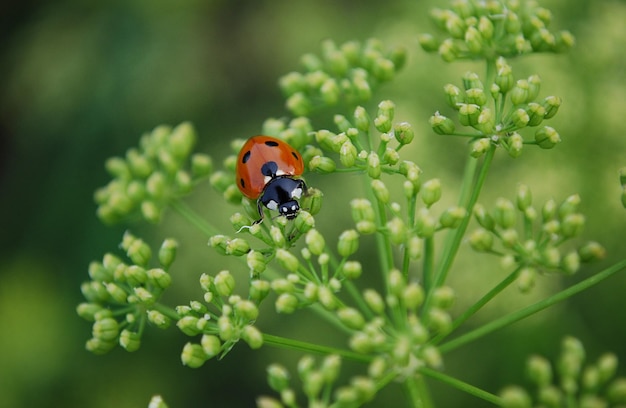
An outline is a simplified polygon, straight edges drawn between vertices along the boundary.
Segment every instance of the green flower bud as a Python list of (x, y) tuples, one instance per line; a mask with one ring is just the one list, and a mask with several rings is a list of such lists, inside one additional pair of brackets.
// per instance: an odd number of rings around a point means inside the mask
[(626, 399), (626, 378), (618, 378), (609, 385), (607, 392), (607, 396), (610, 401), (615, 403), (619, 403), (623, 404)]
[(272, 364), (267, 368), (268, 382), (269, 386), (275, 391), (280, 392), (288, 388), (289, 386), (289, 379), (290, 377), (288, 371), (282, 366), (278, 364)]
[(438, 52), (442, 59), (446, 62), (452, 62), (456, 60), (460, 50), (459, 50), (457, 46), (453, 41), (453, 39), (446, 39), (439, 45)]
[(514, 111), (511, 115), (510, 119), (512, 124), (516, 129), (520, 129), (525, 127), (529, 125), (530, 119), (530, 117), (526, 110), (519, 108)]
[(217, 323), (218, 333), (221, 340), (227, 342), (232, 340), (237, 339), (237, 332), (231, 320), (228, 315), (222, 315), (217, 319)]
[(486, 230), (481, 228), (479, 228), (470, 234), (469, 241), (470, 244), (473, 249), (480, 252), (486, 252), (492, 249), (493, 241), (493, 235)]
[(485, 153), (489, 150), (491, 146), (491, 142), (489, 138), (480, 138), (473, 142), (472, 145), (471, 156), (476, 158), (479, 157)]
[(119, 157), (111, 157), (105, 161), (105, 169), (112, 177), (127, 180), (131, 179), (132, 177), (129, 165), (127, 164), (125, 160)]
[(352, 280), (356, 279), (360, 277), (362, 273), (362, 266), (360, 262), (356, 261), (348, 261), (344, 264), (343, 269), (343, 273), (346, 278)]
[(477, 105), (482, 107), (486, 104), (487, 100), (487, 96), (482, 88), (471, 88), (466, 91), (466, 99), (467, 103)]
[(414, 260), (420, 258), (423, 252), (422, 241), (418, 236), (414, 235), (409, 238), (407, 245), (407, 250), (410, 258)]
[(532, 404), (530, 396), (526, 392), (525, 390), (520, 387), (516, 386), (508, 386), (500, 392), (500, 396), (502, 400), (502, 407), (507, 408), (531, 408)]
[(563, 220), (569, 215), (573, 215), (578, 210), (581, 200), (580, 195), (574, 194), (565, 199), (563, 203), (560, 206), (558, 210), (558, 215), (561, 220)]
[(453, 229), (458, 227), (467, 214), (467, 211), (462, 207), (450, 207), (444, 211), (440, 217), (439, 221), (443, 228), (451, 228)]
[(561, 232), (562, 236), (566, 238), (570, 238), (581, 234), (584, 227), (585, 221), (585, 217), (581, 214), (575, 213), (566, 215), (561, 223)]
[(190, 175), (187, 171), (183, 170), (177, 170), (174, 181), (178, 191), (182, 194), (186, 194), (192, 191), (193, 186), (192, 184), (192, 180)]
[(391, 80), (394, 76), (396, 71), (396, 67), (393, 61), (389, 59), (385, 58), (379, 58), (374, 61), (372, 68), (373, 75), (378, 81), (383, 82)]
[(162, 211), (157, 204), (153, 201), (142, 201), (140, 209), (141, 213), (144, 219), (154, 224), (160, 222), (162, 215)]
[(484, 90), (484, 86), (480, 79), (479, 75), (473, 72), (469, 71), (464, 74), (464, 75), (462, 79), (465, 91), (466, 90), (467, 91), (471, 89), (479, 89)]
[(363, 297), (365, 301), (371, 310), (375, 313), (380, 314), (384, 313), (385, 307), (384, 301), (382, 297), (379, 293), (372, 289), (367, 289), (363, 291)]
[[(306, 89), (306, 83), (304, 75), (298, 72), (290, 72), (283, 76), (279, 80), (279, 86), (285, 95), (291, 95), (295, 93), (305, 91)], [(271, 132), (264, 132), (269, 134)], [(276, 134), (275, 132), (270, 134)], [(264, 125), (264, 130), (266, 129)]]
[(180, 167), (180, 165), (169, 150), (161, 149), (158, 153), (158, 161), (162, 169), (164, 169), (166, 173), (171, 174), (175, 174)]
[(279, 295), (275, 303), (276, 312), (280, 313), (289, 314), (294, 313), (298, 306), (298, 300), (295, 295), (288, 293), (284, 293)]
[(234, 309), (238, 315), (243, 317), (249, 321), (255, 320), (258, 316), (259, 312), (257, 307), (252, 301), (248, 300), (238, 300), (234, 305)]
[(320, 88), (320, 93), (324, 102), (328, 105), (334, 105), (339, 102), (340, 94), (340, 89), (338, 85), (336, 80), (332, 78), (327, 78)]
[(125, 329), (120, 333), (119, 342), (120, 344), (126, 351), (131, 352), (137, 351), (139, 348), (141, 343), (141, 339), (139, 333), (133, 332)]
[(402, 145), (411, 143), (414, 138), (414, 132), (410, 123), (406, 122), (402, 122), (394, 125), (394, 135), (396, 139)]
[(539, 104), (531, 101), (528, 105), (526, 110), (529, 116), (528, 126), (538, 126), (543, 120), (546, 114), (546, 110), (543, 106)]
[(515, 85), (511, 91), (511, 100), (514, 105), (519, 105), (527, 103), (531, 101), (529, 88), (530, 88), (529, 82), (526, 80), (518, 80)]
[(492, 134), (495, 130), (495, 118), (493, 113), (490, 108), (484, 107), (478, 116), (476, 125), (473, 127), (485, 134)]
[(281, 248), (276, 251), (276, 258), (279, 264), (285, 269), (291, 272), (295, 272), (299, 269), (300, 264), (297, 258), (287, 250)]
[(199, 368), (207, 361), (208, 357), (204, 351), (201, 345), (188, 342), (185, 345), (181, 354), (181, 360), (183, 364), (191, 368)]
[(216, 356), (220, 353), (221, 349), (221, 342), (218, 336), (212, 335), (204, 334), (201, 339), (201, 347), (208, 359), (212, 358)]
[(122, 304), (127, 302), (128, 295), (126, 291), (125, 291), (119, 286), (114, 283), (105, 283), (106, 290), (114, 301), (118, 303)]
[(434, 132), (441, 135), (448, 135), (453, 134), (455, 130), (455, 126), (453, 121), (445, 116), (439, 114), (439, 112), (436, 112), (435, 115), (431, 116), (429, 120), (429, 124), (430, 124)]
[(152, 166), (146, 157), (140, 153), (135, 149), (129, 149), (126, 156), (126, 160), (133, 175), (137, 178), (143, 179), (149, 176), (154, 170)]
[(577, 252), (573, 251), (568, 253), (562, 258), (561, 263), (561, 267), (565, 273), (569, 274), (573, 274), (579, 270), (580, 264), (580, 257)]
[(529, 358), (527, 362), (527, 369), (528, 375), (531, 380), (535, 384), (540, 387), (544, 387), (549, 385), (552, 383), (553, 375), (552, 369), (549, 361), (543, 357), (535, 355)]
[(430, 34), (425, 33), (421, 34), (418, 34), (417, 38), (420, 45), (424, 51), (428, 52), (432, 52), (437, 51), (440, 45), (439, 41), (438, 41)]
[(191, 156), (191, 173), (194, 178), (199, 178), (210, 175), (213, 170), (213, 163), (211, 157), (205, 154), (197, 153)]
[(267, 261), (264, 254), (254, 250), (252, 250), (247, 253), (246, 257), (246, 261), (248, 266), (252, 272), (256, 275), (260, 274), (266, 269)]
[(450, 309), (454, 303), (456, 298), (454, 291), (451, 287), (443, 286), (436, 289), (433, 293), (433, 299), (434, 305), (444, 310)]
[(102, 306), (94, 303), (82, 303), (77, 306), (76, 310), (78, 315), (82, 318), (88, 321), (94, 321), (97, 313), (103, 310)]
[(604, 384), (614, 376), (617, 370), (618, 362), (617, 356), (612, 353), (604, 353), (598, 360), (596, 365), (598, 370), (599, 377), (599, 381)]
[(581, 262), (588, 262), (598, 260), (604, 258), (606, 254), (606, 250), (598, 242), (591, 241), (579, 248), (578, 252), (580, 256)]
[(496, 223), (503, 228), (506, 229), (510, 228), (514, 226), (516, 222), (516, 216), (514, 204), (510, 200), (503, 198), (498, 198), (496, 201), (496, 205), (494, 211), (494, 219)]
[(90, 338), (86, 343), (86, 349), (94, 354), (99, 355), (105, 354), (113, 349), (118, 343), (114, 341), (109, 341), (98, 338)]
[(376, 179), (380, 178), (381, 172), (381, 166), (379, 156), (374, 152), (369, 152), (367, 159), (367, 166), (368, 164), (367, 170), (369, 177)]
[(350, 203), (352, 210), (352, 217), (355, 222), (364, 221), (375, 221), (375, 213), (371, 202), (366, 199), (353, 199)]
[(308, 248), (314, 255), (318, 255), (322, 254), (325, 248), (325, 242), (324, 238), (321, 233), (315, 229), (312, 229), (307, 232), (305, 239), (306, 244)]
[[(89, 265), (88, 269), (88, 273), (91, 279), (95, 281), (108, 281), (114, 278), (112, 272), (115, 268), (110, 269), (105, 267), (101, 262), (92, 261)], [(105, 257), (109, 255), (108, 253)]]
[(235, 238), (227, 241), (225, 248), (225, 255), (241, 256), (246, 254), (250, 251), (250, 247), (248, 243), (245, 239), (239, 238)]
[(528, 79), (529, 91), (528, 100), (526, 101), (530, 102), (533, 101), (538, 97), (540, 89), (541, 81), (540, 77), (537, 75), (531, 75)]
[(358, 250), (359, 242), (359, 233), (355, 230), (351, 229), (343, 232), (339, 237), (337, 245), (337, 249), (340, 256), (346, 258), (353, 254)]
[(227, 173), (223, 171), (217, 171), (210, 175), (209, 181), (211, 185), (215, 189), (220, 192), (225, 192), (228, 187), (233, 184), (233, 179), (232, 175)]
[(445, 311), (437, 307), (432, 307), (428, 312), (428, 318), (429, 328), (436, 332), (441, 333), (446, 333), (450, 331), (452, 326), (452, 320), (450, 315)]
[(545, 222), (551, 220), (556, 216), (557, 212), (557, 206), (556, 202), (552, 199), (548, 199), (542, 208), (542, 217), (544, 221)]
[(319, 286), (317, 296), (319, 301), (326, 309), (330, 310), (334, 310), (337, 306), (337, 300), (330, 287), (326, 286)]
[(251, 349), (259, 349), (263, 344), (263, 340), (262, 333), (254, 326), (250, 325), (246, 325), (243, 329), (241, 336), (242, 339), (248, 344)]
[(495, 84), (497, 84), (499, 88), (500, 93), (504, 94), (513, 88), (515, 81), (512, 73), (512, 69), (510, 65), (508, 65), (505, 59), (500, 56), (496, 62), (496, 68), (497, 70), (495, 80)]
[(250, 283), (249, 293), (250, 299), (259, 304), (269, 293), (271, 286), (269, 282), (264, 280), (256, 279)]
[(309, 169), (322, 174), (326, 174), (334, 172), (336, 168), (336, 164), (331, 158), (324, 156), (314, 156), (309, 162)]
[(312, 103), (308, 98), (303, 92), (296, 92), (288, 97), (285, 104), (286, 108), (290, 111), (295, 115), (300, 116), (306, 116), (310, 111), (312, 107)]
[(347, 307), (338, 310), (337, 315), (340, 321), (349, 328), (354, 330), (358, 330), (362, 329), (365, 324), (365, 320), (359, 311), (353, 308)]
[(370, 117), (364, 107), (358, 106), (355, 110), (354, 115), (355, 125), (358, 130), (365, 132), (369, 132), (370, 124)]
[(444, 92), (446, 101), (451, 108), (458, 110), (460, 105), (466, 102), (465, 96), (458, 87), (452, 84), (446, 84), (444, 87)]
[(416, 217), (416, 231), (417, 235), (421, 238), (427, 238), (432, 237), (435, 232), (437, 225), (437, 221), (431, 215), (427, 209), (423, 208), (418, 211)]
[(92, 327), (92, 336), (103, 341), (113, 341), (117, 339), (119, 335), (120, 329), (118, 322), (114, 318), (110, 317), (106, 317), (101, 319), (97, 319), (94, 323)]
[(177, 241), (171, 239), (167, 239), (163, 241), (158, 254), (159, 263), (165, 268), (169, 268), (175, 259), (178, 246)]
[(295, 291), (294, 283), (287, 279), (281, 278), (277, 278), (279, 279), (275, 279), (271, 282), (271, 286), (274, 291), (278, 294), (287, 293), (294, 293)]
[(484, 228), (489, 231), (493, 231), (495, 227), (495, 222), (493, 218), (486, 210), (481, 204), (476, 204), (474, 208), (474, 215), (479, 224)]
[(419, 306), (420, 307), (423, 302), (425, 297), (423, 288), (419, 284), (412, 282), (407, 285), (404, 289), (401, 298), (406, 308), (415, 312)]
[(165, 177), (162, 172), (156, 171), (151, 174), (146, 181), (146, 190), (151, 197), (157, 200), (164, 199), (167, 191), (167, 182)]
[(524, 184), (518, 184), (517, 188), (516, 201), (517, 207), (520, 211), (524, 211), (530, 207), (532, 203), (532, 195), (530, 190), (528, 186)]
[(386, 227), (389, 233), (390, 238), (392, 243), (398, 245), (404, 244), (407, 238), (407, 227), (403, 220), (398, 217), (394, 217), (386, 223)]
[(122, 248), (126, 249), (128, 257), (137, 265), (146, 266), (149, 262), (152, 255), (152, 252), (150, 248), (143, 240), (139, 239), (131, 239), (127, 240), (127, 232), (123, 240), (130, 243), (127, 247), (122, 242)]
[(285, 238), (282, 231), (278, 226), (272, 225), (270, 228), (270, 236), (273, 242), (276, 246), (281, 247), (285, 246)]
[(156, 310), (148, 310), (146, 313), (149, 322), (150, 322), (160, 329), (165, 329), (169, 327), (171, 323), (171, 319), (162, 313)]
[(127, 283), (134, 287), (141, 285), (147, 281), (147, 274), (145, 269), (139, 266), (135, 265), (131, 265), (130, 267), (124, 268), (125, 276)]
[(439, 179), (431, 179), (424, 183), (421, 190), (421, 194), (422, 200), (427, 207), (431, 206), (438, 201), (441, 197), (441, 183)]
[(226, 270), (222, 270), (215, 276), (213, 280), (213, 284), (218, 295), (225, 297), (229, 296), (233, 293), (235, 286), (235, 280), (231, 273)]
[(558, 268), (560, 264), (561, 259), (561, 255), (558, 249), (554, 247), (548, 247), (541, 251), (541, 260), (546, 267), (553, 268)]
[(441, 355), (439, 351), (436, 347), (432, 346), (424, 346), (421, 350), (421, 356), (424, 362), (429, 366), (437, 369), (443, 367), (443, 360)]
[(482, 53), (483, 47), (483, 39), (480, 33), (476, 27), (471, 26), (465, 31), (464, 40), (466, 45), (471, 53), (478, 54)]
[(339, 153), (340, 157), (340, 161), (344, 167), (351, 167), (355, 164), (357, 156), (357, 149), (351, 141), (346, 141), (341, 147)]
[(478, 118), (480, 114), (480, 106), (475, 104), (460, 103), (459, 106), (459, 112), (458, 116), (459, 118), (459, 122), (464, 126), (474, 126), (478, 124)]

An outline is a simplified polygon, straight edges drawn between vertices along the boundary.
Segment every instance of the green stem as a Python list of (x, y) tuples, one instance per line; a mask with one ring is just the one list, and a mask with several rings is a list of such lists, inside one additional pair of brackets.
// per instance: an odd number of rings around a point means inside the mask
[(453, 321), (450, 329), (448, 332), (439, 334), (432, 339), (432, 344), (437, 344), (446, 337), (463, 323), (477, 312), (490, 301), (516, 280), (521, 267), (519, 267), (510, 274), (493, 288), (479, 300)]
[(182, 317), (175, 311), (176, 310), (169, 307), (159, 303), (155, 303), (155, 304), (150, 307), (150, 308), (159, 312), (166, 316), (175, 321), (179, 320)]
[(210, 224), (197, 213), (186, 204), (180, 200), (176, 199), (170, 203), (171, 207), (180, 215), (188, 221), (193, 225), (199, 229), (209, 237), (216, 235), (220, 232)]
[(434, 279), (434, 239), (431, 237), (424, 239), (424, 247), (423, 270), (423, 283), (424, 289), (428, 294), (432, 288), (432, 286)]
[(445, 383), (453, 387), (482, 399), (495, 405), (502, 406), (502, 399), (496, 395), (490, 393), (467, 383), (427, 367), (423, 367), (418, 371), (427, 376)]
[[(457, 253), (472, 216), (473, 209), (478, 199), (482, 187), (485, 181), (496, 150), (496, 146), (492, 146), (486, 154), (477, 179), (474, 184), (468, 199), (464, 206), (467, 212), (465, 217), (457, 229), (452, 232), (452, 238), (446, 240), (440, 263), (435, 275), (433, 285), (427, 293), (423, 309), (425, 315), (427, 315), (432, 297), (433, 289), (441, 286), (446, 281), (447, 275)], [(465, 175), (463, 183), (464, 187), (472, 182), (475, 171), (475, 167), (468, 164), (467, 168), (474, 171)], [(462, 190), (462, 198), (466, 198), (468, 194)], [(475, 161), (473, 158), (468, 160)]]
[(316, 344), (301, 341), (263, 333), (264, 344), (275, 347), (306, 352), (310, 352), (327, 355), (334, 354), (338, 355), (346, 359), (359, 362), (367, 363), (371, 362), (372, 357), (364, 355), (354, 352)]
[(421, 396), (419, 390), (418, 385), (414, 379), (410, 378), (404, 381), (404, 385), (408, 392), (412, 407), (419, 408), (424, 408), (424, 404)]
[(626, 269), (626, 259), (574, 285), (543, 300), (517, 311), (504, 316), (444, 344), (438, 348), (443, 353), (447, 352), (466, 344), (492, 332), (521, 320), (566, 299), (601, 282), (619, 271)]

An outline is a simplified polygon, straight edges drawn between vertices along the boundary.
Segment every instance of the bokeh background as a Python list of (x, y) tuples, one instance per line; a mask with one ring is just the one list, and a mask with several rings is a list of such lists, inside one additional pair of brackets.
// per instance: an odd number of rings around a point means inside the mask
[[(395, 82), (381, 88), (371, 106), (390, 97), (398, 104), (397, 119), (412, 122), (418, 138), (409, 152), (428, 178), (439, 177), (445, 186), (443, 202), (453, 203), (466, 152), (464, 141), (433, 135), (426, 120), (445, 105), (441, 90), (446, 82), (460, 83), (460, 76), (469, 69), (483, 73), (481, 66), (464, 63), (449, 65), (418, 48), (417, 33), (435, 31), (427, 16), (429, 8), (448, 2), (395, 0), (389, 1), (325, 0), (314, 1), (221, 0), (28, 1), (0, 5), (0, 407), (145, 407), (153, 394), (161, 393), (172, 407), (252, 407), (255, 396), (268, 392), (263, 371), (269, 362), (280, 361), (293, 369), (297, 354), (268, 348), (253, 353), (243, 344), (222, 361), (211, 361), (197, 371), (181, 366), (179, 354), (186, 338), (174, 328), (167, 331), (149, 330), (139, 352), (130, 354), (118, 349), (106, 356), (94, 356), (83, 350), (91, 326), (77, 317), (74, 307), (82, 300), (78, 285), (87, 278), (87, 263), (116, 248), (126, 227), (154, 244), (171, 235), (181, 242), (180, 258), (173, 270), (175, 285), (168, 300), (175, 305), (201, 296), (196, 284), (199, 274), (232, 266), (206, 246), (206, 238), (171, 212), (160, 226), (128, 225), (105, 227), (96, 218), (92, 191), (108, 182), (103, 160), (136, 144), (140, 135), (160, 124), (176, 124), (186, 119), (194, 123), (199, 133), (198, 150), (211, 154), (218, 162), (229, 153), (229, 141), (258, 133), (265, 118), (287, 116), (276, 79), (297, 67), (301, 54), (318, 51), (320, 42), (329, 37), (339, 42), (377, 37), (391, 46), (405, 45), (409, 61)], [(476, 325), (504, 310), (515, 309), (581, 279), (626, 255), (626, 213), (619, 203), (618, 169), (626, 164), (626, 2), (614, 0), (541, 1), (554, 13), (553, 28), (573, 31), (578, 45), (567, 55), (539, 55), (511, 62), (517, 78), (539, 73), (543, 80), (541, 96), (560, 95), (565, 102), (553, 122), (564, 142), (552, 151), (529, 149), (517, 160), (498, 155), (481, 202), (488, 205), (500, 196), (512, 196), (520, 180), (532, 187), (537, 204), (551, 197), (559, 201), (576, 192), (582, 194), (582, 209), (588, 221), (584, 237), (602, 242), (609, 252), (606, 260), (585, 268), (567, 280), (552, 276), (541, 278), (535, 293), (522, 296), (513, 289), (472, 321)], [(591, 360), (610, 349), (626, 361), (625, 274), (621, 274), (558, 306), (447, 355), (446, 372), (493, 392), (510, 383), (524, 383), (523, 361), (533, 351), (556, 357), (561, 337), (570, 333), (584, 340)], [(326, 202), (317, 224), (330, 240), (351, 224), (346, 193), (354, 181), (348, 177), (311, 177), (307, 179), (325, 192)], [(457, 303), (459, 310), (471, 303), (504, 274), (496, 261), (477, 263), (468, 252), (453, 271), (451, 284), (463, 287)], [(318, 332), (334, 342), (332, 329), (317, 324), (312, 314), (264, 319), (260, 328), (308, 340)], [(189, 204), (229, 234), (228, 216), (236, 208), (225, 204), (206, 185), (189, 199)], [(487, 406), (481, 401), (433, 382), (433, 398), (442, 406)], [(391, 385), (372, 406), (396, 401), (403, 388)], [(317, 126), (329, 124), (319, 117)]]

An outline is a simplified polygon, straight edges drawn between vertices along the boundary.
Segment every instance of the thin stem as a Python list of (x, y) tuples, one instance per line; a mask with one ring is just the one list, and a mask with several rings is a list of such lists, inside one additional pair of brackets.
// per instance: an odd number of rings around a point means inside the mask
[(180, 215), (208, 236), (210, 237), (219, 233), (219, 231), (210, 224), (186, 204), (184, 202), (177, 199), (178, 200), (173, 200), (170, 204), (173, 209)]
[(424, 247), (423, 270), (423, 285), (426, 293), (430, 293), (434, 279), (434, 239), (431, 237), (424, 239)]
[(411, 403), (412, 407), (419, 408), (424, 408), (424, 404), (418, 388), (418, 385), (414, 379), (407, 379), (404, 381), (404, 385), (407, 390)]
[(364, 355), (354, 352), (316, 344), (301, 341), (263, 333), (264, 344), (275, 347), (306, 352), (310, 352), (327, 355), (332, 354), (340, 355), (343, 358), (359, 362), (368, 363), (371, 361), (372, 357)]
[[(427, 291), (426, 299), (423, 307), (424, 315), (427, 315), (432, 297), (433, 289), (441, 286), (446, 280), (450, 268), (455, 258), (470, 221), (473, 209), (478, 199), (482, 187), (486, 179), (492, 161), (495, 154), (496, 146), (492, 146), (486, 154), (477, 179), (474, 184), (468, 199), (464, 206), (467, 213), (457, 229), (452, 232), (452, 238), (446, 240), (442, 257), (435, 275), (434, 283), (431, 290)], [(463, 184), (466, 185), (472, 182), (473, 177), (475, 170), (470, 175), (466, 174), (464, 178)], [(469, 169), (474, 169), (474, 166), (467, 165)], [(468, 195), (466, 193), (462, 193), (463, 197)]]
[(432, 344), (437, 344), (446, 337), (477, 312), (490, 301), (494, 298), (512, 283), (515, 281), (518, 275), (519, 271), (522, 267), (519, 267), (510, 274), (493, 288), (479, 300), (453, 321), (450, 329), (448, 332), (439, 334), (432, 339)]
[(467, 383), (427, 367), (423, 367), (418, 371), (427, 376), (445, 383), (453, 387), (482, 399), (496, 405), (501, 406), (503, 402), (499, 396), (490, 393)]
[(574, 285), (543, 300), (517, 311), (504, 316), (444, 344), (438, 348), (443, 353), (450, 351), (506, 326), (510, 325), (564, 300), (601, 282), (619, 271), (626, 269), (626, 259)]

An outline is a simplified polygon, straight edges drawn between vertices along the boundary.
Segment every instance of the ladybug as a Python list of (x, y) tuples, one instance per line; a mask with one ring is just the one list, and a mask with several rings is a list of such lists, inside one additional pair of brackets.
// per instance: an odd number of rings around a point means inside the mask
[(236, 183), (242, 194), (250, 199), (257, 200), (257, 206), (260, 218), (254, 224), (260, 223), (263, 219), (263, 210), (262, 205), (271, 210), (275, 210), (290, 220), (296, 217), (300, 209), (298, 201), (307, 190), (306, 183), (298, 177), (304, 172), (304, 163), (300, 153), (284, 141), (268, 136), (254, 136), (247, 140), (238, 154), (236, 170)]

